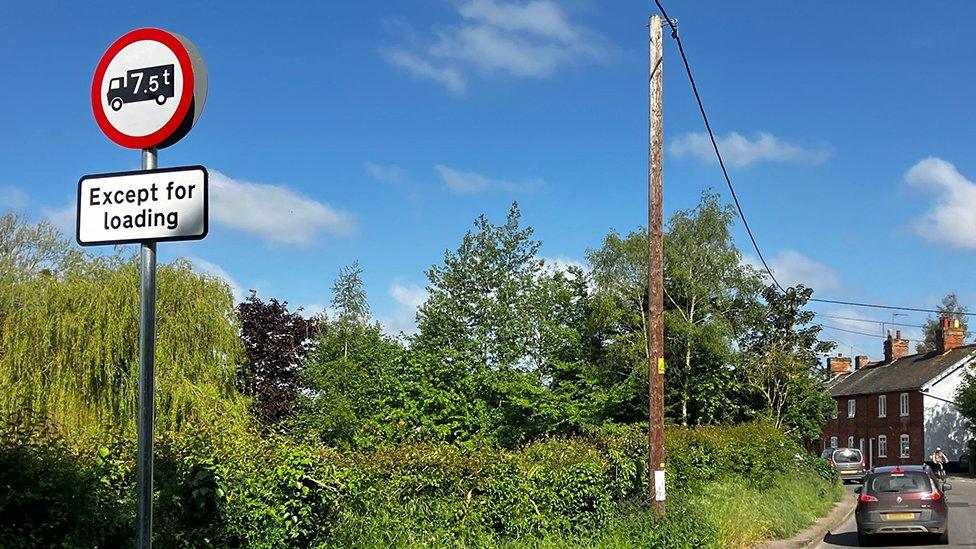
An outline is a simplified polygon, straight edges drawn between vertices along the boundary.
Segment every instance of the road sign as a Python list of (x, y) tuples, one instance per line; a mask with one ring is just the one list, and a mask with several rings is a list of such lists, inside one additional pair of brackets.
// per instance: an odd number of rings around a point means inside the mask
[(96, 68), (91, 87), (92, 110), (99, 127), (112, 141), (126, 148), (142, 149), (142, 171), (83, 176), (78, 185), (76, 238), (81, 246), (140, 242), (140, 305), (136, 491), (137, 549), (152, 549), (152, 536), (155, 322), (156, 280), (156, 243), (162, 241), (203, 239), (208, 231), (208, 173), (202, 166), (156, 169), (158, 149), (174, 144), (187, 134), (199, 118), (207, 95), (207, 72), (201, 54), (186, 37), (153, 28), (133, 30), (115, 41), (103, 55)]
[(82, 176), (78, 184), (77, 240), (81, 246), (202, 239), (208, 233), (208, 173), (203, 166), (172, 168)]
[(185, 37), (155, 28), (144, 28), (129, 32), (114, 42), (103, 55), (96, 68), (91, 87), (91, 104), (96, 121), (103, 132), (114, 142), (124, 147), (137, 149), (162, 148), (171, 145), (186, 135), (199, 117), (206, 99), (207, 89), (207, 72), (203, 60), (195, 46)]

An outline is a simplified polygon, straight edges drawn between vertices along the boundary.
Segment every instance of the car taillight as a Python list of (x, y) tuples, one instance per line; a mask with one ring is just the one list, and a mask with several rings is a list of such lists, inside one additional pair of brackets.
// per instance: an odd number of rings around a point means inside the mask
[(859, 501), (863, 503), (872, 502), (877, 502), (878, 500), (876, 497), (864, 494), (860, 494)]
[(943, 498), (939, 492), (926, 492), (921, 495), (920, 500), (926, 500), (937, 501)]
[(829, 463), (831, 467), (835, 467), (836, 465), (835, 459), (831, 458), (829, 459)]
[(866, 460), (862, 459), (861, 466), (862, 464), (862, 468), (867, 468), (867, 464)]

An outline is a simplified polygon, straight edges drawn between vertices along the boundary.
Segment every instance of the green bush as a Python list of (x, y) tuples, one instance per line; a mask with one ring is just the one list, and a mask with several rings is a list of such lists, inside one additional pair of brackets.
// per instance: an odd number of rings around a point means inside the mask
[[(713, 546), (724, 537), (721, 517), (744, 519), (736, 511), (707, 514), (697, 495), (710, 493), (733, 506), (733, 487), (749, 487), (754, 495), (769, 489), (787, 495), (779, 483), (784, 471), (799, 471), (804, 483), (820, 487), (832, 484), (783, 434), (762, 424), (729, 428), (670, 429), (668, 435), (669, 504), (672, 510), (664, 519), (645, 512), (647, 474), (645, 431), (640, 427), (617, 428), (586, 438), (541, 440), (513, 451), (475, 442), (463, 446), (429, 443), (408, 443), (367, 453), (341, 452), (319, 445), (301, 444), (288, 437), (222, 428), (161, 436), (156, 443), (156, 543), (165, 547), (424, 546), (494, 547), (502, 544), (546, 547), (561, 544), (616, 546), (629, 539), (648, 547)], [(0, 457), (0, 479), (10, 488), (0, 499), (0, 547), (131, 544), (134, 447), (130, 440), (112, 439), (83, 451), (73, 451), (50, 431), (26, 429), (17, 436), (5, 436)]]
[(133, 544), (131, 528), (133, 513), (124, 490), (117, 489), (128, 481), (131, 462), (118, 462), (111, 459), (109, 447), (102, 446), (95, 451), (89, 448), (78, 450), (71, 449), (44, 425), (27, 422), (21, 425), (0, 425), (0, 547), (8, 548), (49, 547), (119, 547)]
[(797, 443), (771, 425), (763, 423), (753, 423), (729, 427), (709, 426), (692, 428), (668, 428), (666, 439), (666, 456), (672, 486), (677, 489), (689, 489), (706, 482), (733, 476), (741, 477), (755, 483), (765, 483), (777, 473), (792, 471), (797, 467), (797, 457), (806, 453)]

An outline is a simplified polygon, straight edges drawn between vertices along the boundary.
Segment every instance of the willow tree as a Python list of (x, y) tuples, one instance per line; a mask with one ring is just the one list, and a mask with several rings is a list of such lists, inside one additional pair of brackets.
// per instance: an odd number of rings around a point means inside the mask
[[(25, 412), (46, 418), (70, 437), (115, 430), (131, 435), (135, 430), (137, 406), (139, 301), (138, 260), (117, 255), (108, 257), (91, 256), (58, 273), (4, 280), (0, 287), (0, 416), (5, 417)], [(194, 273), (186, 261), (160, 266), (158, 273), (156, 375), (156, 426), (162, 430), (182, 430), (196, 421), (211, 423), (220, 418), (244, 419), (246, 407), (234, 387), (235, 366), (242, 354), (232, 295), (224, 281)]]

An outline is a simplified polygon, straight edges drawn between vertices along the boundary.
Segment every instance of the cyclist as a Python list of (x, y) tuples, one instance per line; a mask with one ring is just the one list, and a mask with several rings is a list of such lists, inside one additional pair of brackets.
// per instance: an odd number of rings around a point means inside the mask
[(937, 476), (940, 480), (945, 480), (946, 476), (944, 466), (948, 461), (946, 455), (942, 452), (941, 448), (937, 448), (931, 456), (931, 458), (935, 465), (935, 469)]

